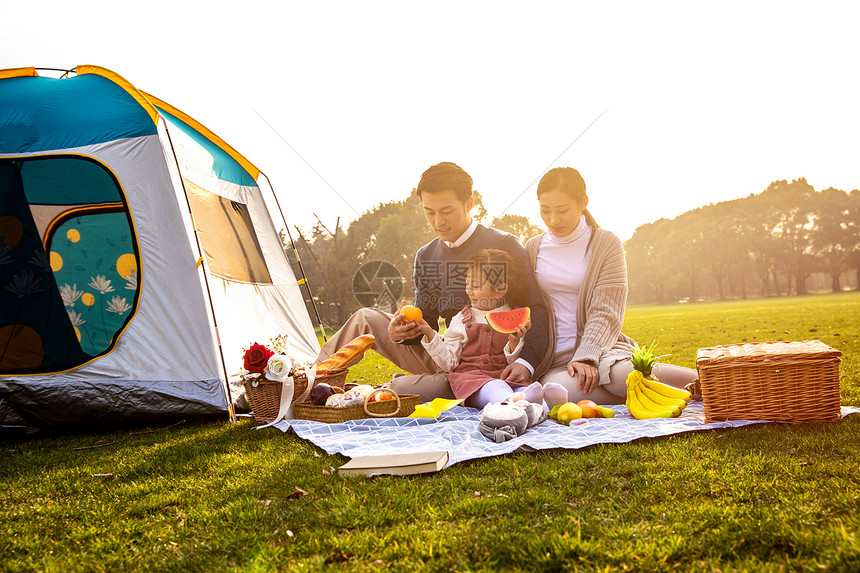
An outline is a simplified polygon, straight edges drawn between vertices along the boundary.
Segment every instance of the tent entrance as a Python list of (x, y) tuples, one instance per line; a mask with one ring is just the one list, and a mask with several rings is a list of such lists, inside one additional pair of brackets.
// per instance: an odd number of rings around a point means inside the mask
[(121, 187), (112, 172), (92, 158), (70, 155), (0, 159), (0, 374), (39, 373), (59, 372), (76, 367), (111, 351), (133, 315), (139, 298), (139, 250), (134, 228)]

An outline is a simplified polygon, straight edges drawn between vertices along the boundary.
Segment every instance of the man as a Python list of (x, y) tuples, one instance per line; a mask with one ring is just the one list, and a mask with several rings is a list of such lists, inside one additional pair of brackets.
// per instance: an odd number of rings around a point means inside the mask
[[(474, 202), (472, 195), (472, 178), (455, 163), (445, 162), (433, 166), (424, 172), (415, 192), (421, 202), (426, 219), (438, 237), (418, 250), (414, 265), (415, 305), (421, 309), (424, 319), (438, 332), (438, 318), (443, 317), (448, 325), (454, 315), (470, 303), (465, 291), (464, 269), (467, 258), (476, 251), (484, 249), (502, 249), (530, 268), (525, 250), (517, 238), (507, 233), (478, 224), (470, 215)], [(421, 334), (417, 324), (404, 321), (401, 314), (392, 315), (378, 309), (362, 308), (350, 317), (344, 325), (321, 349), (319, 360), (325, 359), (358, 335), (370, 333), (376, 337), (375, 351), (410, 373), (427, 376), (410, 377), (409, 388), (394, 386), (398, 391), (407, 391), (411, 388), (426, 398), (431, 396), (453, 397), (443, 375), (435, 376), (439, 369), (420, 343)], [(544, 355), (548, 340), (548, 314), (532, 273), (528, 273), (526, 289), (532, 324), (519, 358), (502, 372), (501, 379), (518, 384), (528, 382)]]

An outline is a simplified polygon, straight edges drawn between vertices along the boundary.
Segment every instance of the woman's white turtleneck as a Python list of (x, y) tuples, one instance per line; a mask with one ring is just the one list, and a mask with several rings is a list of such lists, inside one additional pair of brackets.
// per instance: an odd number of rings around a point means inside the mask
[(584, 215), (573, 232), (564, 237), (556, 237), (550, 232), (546, 232), (541, 241), (536, 263), (536, 279), (541, 290), (551, 299), (556, 323), (556, 336), (555, 353), (575, 347), (576, 339), (576, 313), (579, 294), (588, 263), (587, 247), (593, 230), (587, 225)]

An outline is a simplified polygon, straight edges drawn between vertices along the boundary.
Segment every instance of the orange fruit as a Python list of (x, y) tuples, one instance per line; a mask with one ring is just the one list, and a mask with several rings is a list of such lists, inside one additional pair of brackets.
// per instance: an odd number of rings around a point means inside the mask
[(400, 310), (400, 314), (404, 315), (404, 321), (409, 322), (417, 322), (421, 320), (423, 315), (421, 310), (417, 307), (410, 305), (404, 305)]

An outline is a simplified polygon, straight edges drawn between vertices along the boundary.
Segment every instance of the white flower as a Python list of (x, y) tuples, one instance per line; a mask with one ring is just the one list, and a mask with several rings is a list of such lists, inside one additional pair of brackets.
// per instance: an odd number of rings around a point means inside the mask
[(288, 378), (292, 364), (290, 360), (287, 356), (279, 354), (274, 354), (269, 359), (265, 371), (266, 378), (271, 380), (283, 382)]
[(270, 339), (271, 344), (271, 348), (278, 354), (287, 354), (288, 344), (286, 335), (282, 334)]
[(84, 291), (78, 291), (76, 287), (76, 283), (71, 286), (66, 283), (60, 287), (60, 291), (61, 297), (65, 306), (69, 307), (73, 306), (82, 295)]
[(131, 307), (128, 303), (125, 298), (118, 296), (114, 296), (111, 300), (106, 309), (109, 312), (115, 313), (121, 315), (129, 310)]
[(137, 269), (132, 269), (127, 277), (125, 277), (126, 282), (125, 289), (135, 291), (133, 290), (137, 290), (138, 285), (137, 274)]
[(39, 285), (41, 278), (36, 278), (31, 271), (24, 271), (21, 273), (12, 277), (13, 284), (7, 285), (6, 289), (18, 297), (18, 298), (22, 298), (27, 295), (42, 292), (44, 291)]
[(102, 294), (105, 294), (109, 292), (113, 292), (115, 289), (111, 285), (111, 280), (107, 279), (104, 275), (97, 275), (95, 278), (91, 277), (92, 280), (88, 283), (88, 285)]
[(67, 310), (72, 326), (76, 327), (80, 327), (82, 325), (86, 322), (79, 313), (72, 310)]

